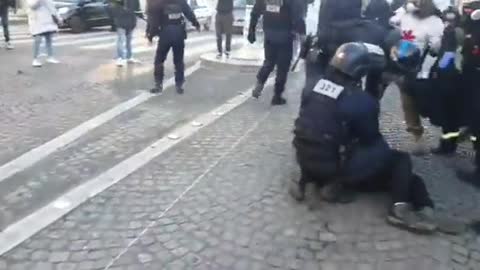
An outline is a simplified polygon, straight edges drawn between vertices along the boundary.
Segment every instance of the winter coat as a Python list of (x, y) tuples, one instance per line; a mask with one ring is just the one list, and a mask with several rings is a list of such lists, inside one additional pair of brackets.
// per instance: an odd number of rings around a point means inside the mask
[(54, 32), (58, 32), (58, 26), (52, 17), (57, 17), (57, 20), (61, 20), (57, 13), (57, 11), (52, 0), (27, 0), (28, 14), (28, 20), (30, 33), (34, 36), (36, 35)]
[[(413, 14), (408, 13), (402, 6), (390, 20), (390, 22), (398, 26), (402, 32), (403, 39), (409, 40), (413, 42), (421, 49), (427, 48), (427, 44), (429, 46), (431, 51), (438, 53), (440, 47), (444, 29), (444, 24), (438, 15), (432, 15), (425, 18), (420, 18)], [(425, 79), (429, 76), (431, 68), (436, 60), (430, 56), (427, 56), (422, 67), (422, 69), (418, 74), (418, 78)]]
[(109, 4), (110, 14), (112, 15), (114, 23), (116, 27), (125, 29), (129, 31), (133, 30), (137, 24), (137, 17), (140, 13), (140, 4), (138, 0), (114, 0)]

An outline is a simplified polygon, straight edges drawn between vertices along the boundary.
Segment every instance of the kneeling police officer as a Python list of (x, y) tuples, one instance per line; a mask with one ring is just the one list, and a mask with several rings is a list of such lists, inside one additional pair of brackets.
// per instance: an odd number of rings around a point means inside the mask
[[(344, 188), (388, 190), (393, 200), (387, 220), (395, 225), (423, 232), (431, 232), (437, 228), (432, 220), (433, 203), (421, 178), (412, 173), (412, 164), (409, 154), (391, 149), (380, 132), (379, 125), (379, 101), (361, 88), (361, 78), (371, 70), (379, 70), (386, 66), (386, 58), (381, 47), (365, 43), (347, 43), (338, 48), (327, 69), (324, 77), (316, 81), (307, 81), (305, 87), (311, 89), (305, 98), (295, 125), (293, 145), (296, 149), (297, 158), (302, 174), (297, 188), (290, 191), (297, 200), (304, 200), (306, 183), (313, 182), (319, 185), (339, 185)], [(412, 48), (409, 54), (415, 56), (419, 49), (411, 43), (402, 44), (409, 41), (400, 41), (396, 48)], [(397, 52), (402, 50), (392, 50)]]
[(148, 9), (148, 22), (146, 34), (149, 41), (151, 42), (155, 36), (159, 37), (154, 64), (155, 87), (151, 89), (151, 93), (160, 93), (163, 89), (164, 67), (164, 62), (170, 49), (173, 49), (173, 58), (175, 69), (175, 79), (176, 89), (178, 94), (183, 94), (184, 72), (184, 52), (186, 35), (186, 29), (184, 15), (199, 32), (200, 30), (200, 25), (195, 16), (191, 8), (185, 0), (164, 0), (160, 1), (152, 1)]

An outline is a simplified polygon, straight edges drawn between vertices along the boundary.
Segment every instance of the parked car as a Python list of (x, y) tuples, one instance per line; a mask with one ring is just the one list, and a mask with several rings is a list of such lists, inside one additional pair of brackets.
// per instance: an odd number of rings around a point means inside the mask
[(60, 28), (70, 28), (75, 33), (80, 33), (85, 31), (92, 27), (112, 26), (113, 22), (107, 11), (107, 1), (103, 0), (62, 0), (60, 1), (54, 1), (55, 6), (63, 20), (63, 22), (60, 26)]
[[(208, 6), (207, 2), (204, 0), (187, 0), (187, 1), (191, 7), (196, 16), (199, 23), (203, 26), (204, 30), (209, 31), (211, 27), (213, 19), (214, 13), (213, 9), (212, 8)], [(193, 29), (194, 28), (188, 21), (188, 25), (187, 23), (189, 29)]]

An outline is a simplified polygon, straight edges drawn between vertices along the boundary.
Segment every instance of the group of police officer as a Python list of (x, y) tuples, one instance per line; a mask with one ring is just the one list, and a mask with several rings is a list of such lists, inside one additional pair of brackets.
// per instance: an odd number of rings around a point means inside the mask
[[(452, 22), (452, 8), (440, 15), (447, 24), (440, 50), (434, 52), (417, 46), (413, 41), (404, 38), (398, 30), (385, 23), (385, 17), (365, 18), (362, 14), (362, 4), (360, 0), (323, 0), (317, 34), (308, 40), (304, 48), (307, 65), (306, 84), (303, 90), (301, 108), (295, 123), (294, 138), (297, 160), (301, 170), (301, 176), (298, 182), (290, 191), (297, 200), (304, 200), (306, 184), (312, 182), (323, 189), (321, 195), (326, 201), (347, 202), (352, 201), (351, 192), (361, 190), (384, 190), (389, 192), (392, 200), (387, 219), (392, 224), (410, 230), (426, 233), (435, 231), (439, 225), (433, 211), (434, 205), (421, 177), (412, 172), (412, 163), (408, 153), (391, 149), (379, 129), (379, 101), (387, 85), (391, 82), (408, 82), (409, 94), (413, 97), (420, 112), (445, 131), (439, 146), (433, 152), (437, 154), (451, 154), (455, 147), (451, 146), (460, 127), (467, 126), (472, 134), (472, 139), (478, 138), (480, 118), (480, 34), (480, 1), (464, 2), (460, 12), (453, 12), (458, 18), (454, 27), (448, 27)], [(478, 140), (474, 142), (476, 168), (472, 171), (459, 171), (459, 177), (480, 187), (480, 150)], [(427, 53), (437, 54), (438, 58), (428, 80), (416, 80), (415, 75), (419, 72)], [(461, 46), (463, 59), (455, 61), (454, 53)], [(460, 26), (465, 34), (464, 39), (458, 38), (458, 32), (453, 29)]]
[[(412, 163), (408, 153), (391, 149), (379, 129), (380, 100), (386, 87), (392, 81), (403, 81), (417, 73), (428, 52), (411, 41), (402, 38), (402, 33), (388, 24), (390, 6), (383, 0), (372, 0), (366, 9), (362, 8), (362, 0), (322, 0), (319, 15), (318, 28), (315, 36), (305, 37), (305, 23), (301, 0), (256, 0), (251, 15), (248, 36), (248, 42), (256, 42), (255, 28), (261, 15), (263, 20), (265, 60), (257, 75), (257, 82), (252, 92), (254, 98), (260, 98), (267, 79), (275, 67), (277, 73), (271, 105), (282, 105), (286, 103), (283, 94), (292, 59), (294, 37), (299, 34), (303, 42), (301, 55), (306, 61), (306, 83), (302, 93), (301, 107), (295, 126), (293, 143), (297, 153), (297, 161), (302, 171), (298, 185), (289, 191), (298, 200), (304, 200), (306, 184), (312, 182), (323, 188), (322, 196), (325, 200), (337, 202), (351, 201), (351, 190), (388, 190), (392, 198), (392, 202), (387, 219), (390, 223), (411, 230), (431, 233), (437, 229), (433, 213), (434, 206), (422, 179), (412, 172)], [(478, 88), (480, 75), (480, 9), (478, 0), (465, 0), (461, 10), (462, 18), (452, 20), (451, 11), (439, 16), (456, 27), (463, 27), (464, 39), (453, 37), (448, 33), (457, 33), (446, 28), (438, 58), (450, 60), (442, 68), (433, 70), (429, 80), (409, 85), (420, 111), (440, 126), (448, 136), (442, 137), (437, 154), (452, 153), (452, 132), (456, 133), (461, 126), (468, 126), (474, 138), (478, 138), (480, 127), (480, 92)], [(150, 41), (156, 36), (160, 36), (155, 61), (155, 85), (151, 93), (162, 92), (163, 64), (170, 47), (174, 53), (176, 90), (179, 94), (183, 93), (184, 74), (183, 55), (186, 35), (183, 15), (199, 30), (199, 24), (185, 0), (150, 0), (148, 7), (148, 19), (147, 36)], [(459, 172), (461, 177), (480, 186), (480, 144), (477, 139), (475, 143), (477, 168), (471, 172)], [(463, 59), (460, 73), (450, 57), (458, 47), (463, 47)], [(438, 97), (434, 88), (445, 85), (456, 86), (446, 90), (449, 94)], [(458, 107), (468, 107), (466, 113), (459, 113)], [(463, 86), (461, 91), (456, 89), (460, 81)], [(437, 116), (435, 111), (448, 111)], [(365, 87), (362, 81), (366, 76)], [(451, 100), (456, 96), (456, 103)]]

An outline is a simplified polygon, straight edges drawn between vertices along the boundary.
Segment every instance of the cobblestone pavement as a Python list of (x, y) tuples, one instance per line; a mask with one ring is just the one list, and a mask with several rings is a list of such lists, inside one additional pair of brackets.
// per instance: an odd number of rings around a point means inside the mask
[[(152, 73), (153, 65), (154, 47), (143, 46), (144, 51), (138, 53), (134, 55), (143, 61), (143, 65), (131, 66), (120, 69), (113, 64), (115, 38), (112, 33), (95, 32), (84, 34), (89, 35), (103, 34), (107, 36), (83, 38), (83, 35), (57, 35), (58, 43), (66, 46), (55, 47), (58, 58), (62, 63), (54, 66), (50, 65), (37, 69), (31, 67), (31, 44), (23, 44), (12, 51), (0, 50), (1, 65), (0, 70), (0, 122), (0, 164), (6, 163), (31, 149), (48, 141), (76, 126), (139, 94), (140, 90), (144, 91), (150, 88), (153, 83)], [(200, 54), (188, 55), (188, 51), (205, 45), (210, 40), (205, 40), (187, 45), (185, 60), (187, 67), (193, 65), (199, 58)], [(102, 41), (109, 46), (96, 50), (82, 50), (83, 41), (98, 45)], [(173, 65), (170, 60), (166, 64), (166, 78), (173, 77)], [(190, 35), (192, 39), (214, 36), (208, 33)], [(147, 43), (146, 39), (136, 36), (135, 41)], [(135, 43), (134, 49), (142, 49), (140, 44)]]
[[(480, 237), (470, 232), (457, 236), (439, 234), (431, 236), (418, 236), (389, 226), (384, 222), (386, 201), (381, 195), (363, 195), (354, 204), (344, 205), (323, 204), (313, 210), (305, 205), (294, 202), (287, 194), (287, 184), (298, 174), (290, 146), (292, 123), (297, 112), (300, 78), (293, 76), (290, 81), (289, 106), (281, 108), (273, 108), (268, 105), (268, 94), (259, 101), (251, 100), (157, 158), (122, 181), (100, 194), (0, 258), (0, 270), (71, 269), (79, 270), (108, 269), (134, 270), (139, 269), (267, 269), (369, 270), (423, 269), (442, 270), (480, 270)], [(428, 157), (414, 159), (416, 171), (425, 177), (429, 189), (442, 212), (471, 221), (479, 216), (480, 193), (458, 181), (448, 165), (451, 161)], [(398, 105), (398, 93), (392, 90), (385, 97), (383, 107), (383, 129), (392, 145), (405, 149), (407, 136), (404, 131)], [(452, 161), (466, 162), (465, 154)], [(436, 133), (430, 129), (432, 139)]]

